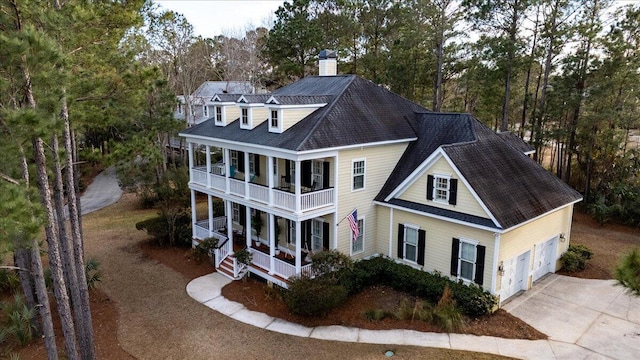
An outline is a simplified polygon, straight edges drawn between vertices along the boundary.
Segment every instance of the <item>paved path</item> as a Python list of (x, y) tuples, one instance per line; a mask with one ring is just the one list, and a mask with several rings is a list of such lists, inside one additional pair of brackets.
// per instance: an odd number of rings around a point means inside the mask
[(118, 184), (115, 169), (111, 167), (97, 175), (81, 197), (81, 215), (83, 215), (99, 210), (116, 202), (121, 198), (123, 192)]
[(246, 309), (242, 304), (228, 300), (221, 295), (221, 288), (231, 281), (216, 272), (193, 280), (186, 286), (187, 293), (195, 300), (214, 310), (241, 322), (278, 333), (317, 339), (359, 343), (409, 345), (475, 351), (527, 359), (640, 359), (640, 300), (627, 295), (611, 281), (588, 280), (552, 275), (536, 285), (532, 291), (526, 292), (509, 303), (504, 309), (526, 321), (539, 330), (549, 335), (549, 340), (517, 340), (492, 337), (457, 334), (427, 333), (409, 330), (393, 330), (375, 331), (342, 326), (325, 326), (312, 328), (288, 322), (260, 313)]

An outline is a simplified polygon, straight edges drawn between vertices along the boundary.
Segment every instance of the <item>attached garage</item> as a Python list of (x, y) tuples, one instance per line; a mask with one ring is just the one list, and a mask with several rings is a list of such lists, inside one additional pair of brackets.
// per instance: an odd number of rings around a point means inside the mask
[(550, 272), (555, 272), (556, 259), (558, 240), (557, 236), (545, 242), (536, 244), (534, 248), (534, 256), (533, 277), (532, 279), (534, 282)]
[(502, 302), (522, 290), (527, 290), (529, 273), (530, 255), (530, 251), (529, 251), (503, 262), (503, 270), (504, 274), (501, 281), (501, 291), (500, 296)]

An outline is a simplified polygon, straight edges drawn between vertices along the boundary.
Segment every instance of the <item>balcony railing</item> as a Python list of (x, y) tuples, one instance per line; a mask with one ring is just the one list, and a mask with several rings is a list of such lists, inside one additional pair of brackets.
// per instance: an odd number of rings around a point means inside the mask
[(194, 236), (200, 240), (205, 239), (210, 237), (214, 237), (218, 239), (220, 243), (227, 238), (225, 234), (217, 231), (217, 229), (221, 229), (226, 227), (226, 216), (221, 216), (213, 219), (213, 228), (210, 232), (209, 225), (209, 220), (207, 219), (197, 221), (193, 226), (194, 230)]
[[(273, 191), (273, 201), (272, 205), (281, 209), (294, 212), (296, 211), (296, 197), (295, 193), (275, 188), (269, 189), (267, 186), (250, 182), (248, 188), (248, 199), (269, 205), (270, 191)], [(219, 175), (215, 173), (223, 173), (218, 166), (212, 168), (212, 173), (207, 176), (206, 167), (199, 167), (191, 168), (191, 182), (223, 192), (227, 192), (227, 178), (223, 175)], [(317, 190), (302, 193), (300, 199), (300, 212), (310, 211), (334, 204), (334, 188), (328, 188), (326, 189)], [(241, 197), (245, 197), (247, 188), (245, 181), (233, 178), (229, 178), (229, 187), (228, 192)]]
[[(296, 275), (296, 270), (295, 266), (278, 258), (274, 258), (274, 266), (273, 273), (283, 278), (288, 279)], [(252, 256), (252, 265), (259, 267), (267, 271), (270, 271), (270, 256), (260, 251), (255, 250), (251, 250)], [(311, 264), (307, 264), (301, 267), (301, 273), (309, 275), (311, 272)]]

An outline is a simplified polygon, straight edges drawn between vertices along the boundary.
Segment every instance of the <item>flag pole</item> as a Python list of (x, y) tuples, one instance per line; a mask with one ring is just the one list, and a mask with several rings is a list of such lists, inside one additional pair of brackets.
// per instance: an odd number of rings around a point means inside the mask
[(341, 222), (345, 220), (349, 215), (353, 213), (353, 211), (354, 211), (358, 208), (355, 208), (344, 217), (336, 224), (336, 227), (339, 226)]

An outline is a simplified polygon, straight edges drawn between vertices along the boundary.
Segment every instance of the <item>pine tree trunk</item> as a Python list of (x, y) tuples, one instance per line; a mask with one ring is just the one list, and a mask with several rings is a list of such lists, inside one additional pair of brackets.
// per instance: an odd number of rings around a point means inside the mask
[(56, 227), (56, 215), (51, 200), (51, 191), (49, 186), (44, 145), (42, 138), (35, 138), (33, 142), (38, 188), (46, 216), (45, 232), (48, 247), (49, 263), (54, 285), (54, 291), (62, 328), (67, 358), (71, 360), (79, 359), (76, 344), (76, 339), (71, 311), (64, 274), (62, 269), (58, 235)]
[(65, 171), (66, 183), (68, 195), (68, 210), (71, 227), (71, 231), (73, 247), (73, 260), (77, 282), (77, 288), (79, 300), (78, 307), (74, 306), (76, 321), (78, 325), (80, 352), (83, 360), (92, 359), (96, 358), (91, 314), (89, 302), (89, 297), (88, 286), (86, 282), (86, 272), (84, 258), (83, 240), (82, 236), (79, 207), (79, 199), (76, 195), (77, 184), (73, 157), (74, 151), (67, 104), (65, 96), (61, 114), (64, 124), (63, 139), (66, 157)]
[[(30, 250), (23, 245), (23, 239), (15, 239), (15, 243), (20, 245), (14, 251), (14, 262), (15, 266), (24, 270), (18, 271), (21, 285), (27, 306), (31, 309), (37, 309), (37, 302), (34, 284), (32, 280), (31, 255)], [(36, 316), (31, 319), (31, 324), (36, 330), (36, 334), (40, 334), (42, 328)]]
[(57, 348), (48, 295), (44, 275), (44, 271), (41, 258), (40, 258), (38, 241), (34, 238), (30, 249), (31, 255), (31, 267), (35, 286), (36, 294), (39, 304), (38, 308), (42, 322), (42, 328), (45, 345), (48, 360), (58, 360)]

